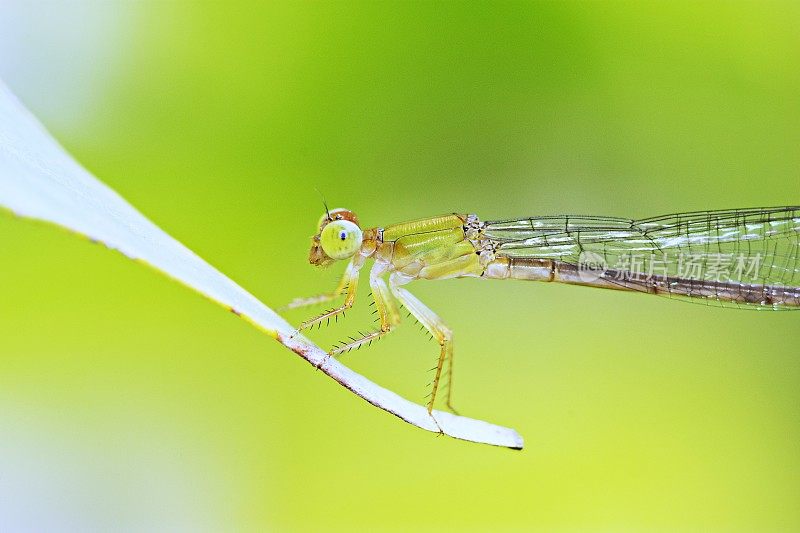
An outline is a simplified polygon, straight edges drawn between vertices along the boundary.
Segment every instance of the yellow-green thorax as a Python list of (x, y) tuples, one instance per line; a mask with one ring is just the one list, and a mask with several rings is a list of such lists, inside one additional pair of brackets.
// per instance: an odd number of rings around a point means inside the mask
[(376, 261), (388, 263), (393, 270), (413, 278), (430, 279), (443, 279), (457, 277), (479, 277), (483, 271), (476, 248), (466, 237), (465, 226), (468, 216), (459, 214), (450, 214), (391, 225), (377, 229), (374, 257)]

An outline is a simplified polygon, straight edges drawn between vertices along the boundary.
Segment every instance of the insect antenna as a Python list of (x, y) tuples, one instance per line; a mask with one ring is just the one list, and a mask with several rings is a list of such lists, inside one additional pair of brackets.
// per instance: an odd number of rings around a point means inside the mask
[(315, 187), (315, 189), (320, 196), (322, 200), (324, 208), (325, 208), (326, 215), (329, 222), (333, 220), (330, 214), (328, 206), (325, 198), (319, 190), (319, 189)]

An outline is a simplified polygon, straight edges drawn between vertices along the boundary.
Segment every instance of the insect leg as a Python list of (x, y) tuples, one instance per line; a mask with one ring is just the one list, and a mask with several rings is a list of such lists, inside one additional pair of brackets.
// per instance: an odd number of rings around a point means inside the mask
[(366, 333), (359, 333), (360, 337), (350, 337), (350, 342), (343, 343), (333, 348), (328, 354), (337, 355), (348, 352), (378, 339), (393, 329), (399, 322), (399, 313), (392, 296), (382, 277), (387, 267), (385, 263), (376, 262), (370, 272), (370, 284), (377, 314), (381, 325), (378, 330)]
[(278, 309), (281, 311), (300, 308), (330, 301), (342, 295), (348, 287), (351, 279), (353, 266), (353, 260), (348, 265), (337, 287), (331, 292), (308, 297), (299, 297)]
[(355, 300), (360, 270), (364, 263), (365, 259), (362, 255), (357, 255), (350, 263), (340, 284), (340, 287), (347, 287), (345, 300), (342, 305), (328, 310), (312, 318), (305, 321), (298, 326), (298, 331), (306, 329), (342, 314), (348, 309), (352, 307)]
[(433, 382), (430, 398), (427, 404), (428, 413), (432, 412), (441, 379), (443, 367), (448, 359), (452, 360), (453, 346), (453, 333), (445, 324), (440, 317), (401, 285), (410, 282), (413, 278), (396, 273), (390, 276), (389, 283), (392, 293), (436, 339), (441, 347), (440, 353)]

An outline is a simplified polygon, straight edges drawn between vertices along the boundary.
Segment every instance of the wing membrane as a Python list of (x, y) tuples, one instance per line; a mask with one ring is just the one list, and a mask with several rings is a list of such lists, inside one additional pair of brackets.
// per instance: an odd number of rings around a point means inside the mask
[[(496, 256), (549, 259), (579, 266), (589, 261), (600, 268), (603, 277), (628, 289), (677, 296), (702, 297), (706, 303), (733, 301), (735, 305), (777, 308), (794, 308), (800, 303), (780, 298), (782, 294), (798, 294), (800, 283), (800, 206), (680, 213), (637, 220), (614, 217), (559, 215), (486, 222), (483, 235), (496, 243)], [(743, 303), (730, 296), (738, 289), (750, 295), (761, 286), (766, 297)], [(696, 294), (686, 294), (686, 283), (704, 288)], [(769, 297), (770, 290), (779, 297)], [(656, 283), (661, 290), (652, 291)]]

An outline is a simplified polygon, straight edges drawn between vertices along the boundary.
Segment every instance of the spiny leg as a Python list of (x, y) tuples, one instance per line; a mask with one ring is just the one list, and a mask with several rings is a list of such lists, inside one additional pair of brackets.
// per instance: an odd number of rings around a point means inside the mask
[[(453, 337), (452, 333), (439, 316), (408, 291), (400, 286), (412, 280), (408, 277), (393, 273), (389, 282), (392, 293), (436, 339), (441, 347), (440, 355), (437, 364), (431, 392), (427, 407), (429, 414), (432, 412), (445, 363), (448, 359), (452, 362), (453, 344)], [(450, 400), (448, 392), (447, 405), (452, 409)]]
[(337, 287), (331, 292), (308, 297), (299, 297), (294, 299), (290, 302), (278, 309), (281, 311), (305, 307), (330, 301), (342, 295), (348, 288), (350, 277), (350, 271), (352, 267), (352, 260), (348, 265)]
[(355, 300), (360, 270), (364, 263), (364, 256), (357, 255), (348, 266), (338, 287), (347, 287), (346, 296), (342, 305), (328, 310), (316, 316), (301, 323), (298, 327), (297, 332), (313, 327), (315, 325), (321, 326), (323, 321), (330, 322), (331, 317), (338, 319), (339, 314), (343, 315), (346, 310), (351, 308)]
[(375, 262), (370, 272), (370, 284), (378, 318), (380, 322), (380, 328), (376, 331), (365, 333), (359, 332), (360, 337), (349, 337), (350, 341), (336, 346), (330, 351), (328, 355), (339, 355), (372, 343), (372, 341), (377, 340), (390, 331), (399, 323), (399, 313), (385, 282), (381, 277), (386, 270), (387, 264)]
[[(447, 372), (446, 395), (446, 405), (450, 411), (457, 415), (459, 414), (452, 404), (452, 395), (453, 373), (454, 350), (451, 345), (448, 356), (447, 365)], [(452, 345), (452, 338), (451, 343)]]

